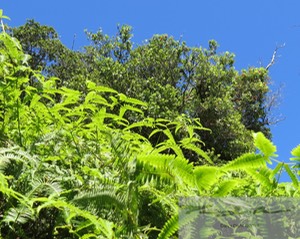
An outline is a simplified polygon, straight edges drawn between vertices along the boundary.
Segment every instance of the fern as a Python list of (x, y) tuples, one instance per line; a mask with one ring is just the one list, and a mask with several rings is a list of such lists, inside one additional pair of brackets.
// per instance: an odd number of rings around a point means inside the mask
[(90, 208), (95, 209), (98, 213), (102, 210), (107, 208), (116, 207), (116, 211), (121, 212), (126, 208), (126, 204), (124, 196), (120, 195), (115, 189), (108, 187), (107, 188), (101, 189), (96, 189), (88, 191), (82, 192), (78, 195), (71, 201), (78, 205), (79, 205), (84, 208)]
[(194, 168), (194, 175), (197, 186), (201, 196), (202, 192), (203, 194), (203, 190), (207, 191), (211, 189), (211, 186), (215, 184), (218, 180), (219, 177), (222, 176), (223, 173), (221, 172), (219, 168), (211, 166), (199, 166)]
[(258, 154), (251, 153), (247, 153), (243, 155), (230, 162), (220, 168), (227, 171), (230, 170), (240, 170), (244, 169), (245, 170), (251, 168), (255, 168), (266, 167), (265, 158)]
[(147, 107), (147, 104), (144, 102), (137, 99), (128, 97), (123, 94), (120, 93), (118, 94), (121, 102), (130, 103), (130, 104), (139, 105), (146, 107)]
[(118, 92), (115, 90), (114, 90), (111, 88), (103, 86), (95, 85), (97, 84), (91, 81), (87, 81), (87, 86), (89, 90), (93, 90), (97, 92), (103, 93), (104, 92), (117, 94)]
[(288, 174), (290, 178), (291, 179), (293, 184), (296, 189), (298, 189), (299, 185), (299, 183), (297, 177), (291, 170), (287, 164), (282, 165), (284, 166), (284, 168)]
[(270, 163), (272, 162), (268, 159), (271, 157), (273, 157), (278, 156), (275, 154), (276, 150), (276, 146), (271, 142), (260, 132), (254, 134), (254, 145), (262, 152), (265, 157), (266, 160)]
[(158, 236), (158, 239), (165, 239), (169, 238), (177, 231), (179, 227), (178, 216), (179, 215), (175, 214), (168, 220), (162, 229)]
[(119, 114), (120, 119), (121, 118), (123, 118), (124, 114), (127, 113), (125, 112), (129, 110), (132, 111), (137, 112), (141, 114), (143, 114), (143, 111), (137, 108), (130, 105), (124, 105), (122, 106), (121, 106)]
[[(270, 174), (269, 178), (270, 180), (274, 178), (276, 174), (277, 176), (278, 172), (281, 172), (283, 168), (284, 163), (280, 162), (282, 163), (278, 163), (276, 167), (274, 168)], [(278, 179), (277, 181), (279, 181)]]
[(275, 188), (274, 187), (273, 180), (270, 180), (270, 178), (271, 170), (270, 170), (266, 168), (258, 170), (252, 169), (248, 169), (247, 172), (249, 174), (258, 182), (262, 185), (267, 188), (268, 191), (270, 191)]
[(10, 208), (3, 217), (2, 222), (2, 223), (6, 223), (12, 226), (10, 227), (13, 228), (12, 225), (17, 224), (24, 224), (26, 223), (30, 220), (34, 219), (34, 215), (32, 211), (27, 207), (22, 206), (24, 205), (20, 205), (16, 208)]
[(173, 180), (178, 184), (184, 185), (188, 185), (193, 188), (195, 184), (193, 177), (193, 166), (184, 158), (176, 157), (172, 155), (159, 154), (154, 152), (148, 155), (138, 155), (137, 160), (143, 164), (147, 164), (154, 168), (156, 172), (152, 172), (160, 176), (157, 178), (162, 178), (166, 177), (173, 181)]
[(69, 210), (69, 214), (65, 219), (67, 223), (71, 221), (74, 217), (82, 217), (90, 221), (94, 227), (94, 232), (101, 235), (101, 234), (107, 238), (114, 238), (114, 233), (113, 229), (114, 225), (113, 223), (101, 218), (99, 218), (93, 215), (87, 211), (79, 209), (79, 208), (69, 203), (59, 200), (53, 200), (46, 198), (37, 198), (33, 201), (42, 203), (37, 209), (37, 213), (39, 213), (42, 209), (46, 208), (53, 207), (57, 208), (61, 210)]
[(191, 143), (188, 139), (186, 140), (182, 140), (181, 143), (183, 148), (191, 150), (194, 152), (196, 152), (199, 156), (203, 158), (208, 162), (211, 164), (213, 164), (212, 160), (211, 159), (206, 152), (202, 150), (198, 145), (198, 148), (195, 144)]
[(213, 192), (212, 196), (223, 197), (228, 195), (236, 188), (242, 184), (243, 184), (243, 181), (239, 179), (230, 179), (232, 180), (227, 180), (219, 183), (218, 187), (217, 185), (217, 190), (214, 192)]

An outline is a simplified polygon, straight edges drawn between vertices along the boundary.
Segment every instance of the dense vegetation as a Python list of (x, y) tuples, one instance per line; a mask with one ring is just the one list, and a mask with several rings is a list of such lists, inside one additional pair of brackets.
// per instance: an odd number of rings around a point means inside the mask
[[(233, 67), (233, 54), (217, 54), (215, 41), (210, 42), (209, 49), (192, 48), (167, 36), (155, 36), (146, 44), (132, 49), (130, 27), (121, 26), (116, 38), (110, 38), (100, 32), (88, 34), (94, 45), (85, 48), (83, 52), (70, 51), (60, 43), (54, 30), (31, 21), (22, 27), (0, 32), (0, 144), (0, 213), (1, 217), (0, 230), (2, 238), (177, 238), (179, 226), (178, 218), (179, 198), (200, 196), (219, 197), (231, 196), (263, 197), (278, 196), (299, 197), (299, 183), (297, 177), (297, 167), (276, 160), (276, 148), (265, 135), (270, 136), (267, 117), (266, 99), (268, 78), (266, 69), (261, 68), (244, 70), (240, 75)], [(289, 175), (292, 183), (279, 183), (280, 174), (284, 169)], [(300, 162), (300, 147), (296, 147), (292, 152), (295, 161)], [(271, 162), (278, 164), (273, 170), (269, 166)], [(186, 217), (186, 224), (192, 219)]]
[[(131, 40), (132, 34), (130, 26), (119, 26), (115, 37), (109, 37), (100, 30), (95, 33), (86, 32), (91, 43), (81, 51), (74, 51), (67, 48), (60, 42), (58, 35), (52, 27), (42, 26), (31, 19), (23, 26), (11, 29), (10, 34), (19, 39), (24, 52), (32, 56), (27, 63), (35, 70), (42, 70), (45, 77), (58, 76), (57, 87), (63, 86), (77, 90), (87, 95), (86, 80), (94, 82), (99, 85), (110, 87), (130, 97), (136, 98), (148, 104), (148, 108), (143, 111), (145, 117), (160, 118), (175, 120), (179, 115), (184, 114), (191, 118), (200, 118), (203, 126), (212, 130), (201, 133), (201, 138), (205, 143), (204, 149), (212, 151), (216, 155), (220, 155), (222, 160), (229, 161), (243, 154), (255, 150), (251, 137), (252, 132), (263, 132), (267, 138), (271, 137), (269, 126), (272, 122), (268, 116), (273, 103), (268, 101), (268, 85), (269, 81), (267, 69), (261, 68), (250, 68), (239, 73), (234, 67), (234, 55), (228, 52), (222, 53), (217, 53), (218, 48), (216, 41), (210, 41), (208, 49), (187, 46), (185, 42), (178, 41), (166, 35), (156, 35), (142, 45), (135, 46)], [(131, 123), (141, 120), (140, 116), (127, 113), (128, 118)], [(144, 128), (140, 133), (147, 138), (151, 131)], [(197, 162), (197, 158), (188, 155), (190, 160)], [(158, 139), (154, 137), (150, 142), (155, 143)]]

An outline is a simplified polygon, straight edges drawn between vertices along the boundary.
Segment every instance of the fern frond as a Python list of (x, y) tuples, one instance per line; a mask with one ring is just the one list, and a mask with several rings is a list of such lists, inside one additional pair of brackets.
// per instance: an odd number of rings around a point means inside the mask
[(227, 180), (220, 183), (219, 182), (218, 188), (213, 194), (213, 196), (221, 197), (226, 196), (233, 190), (240, 185), (244, 184), (243, 183), (243, 181), (239, 179), (233, 179), (231, 180)]
[(85, 175), (93, 177), (95, 182), (100, 185), (106, 185), (107, 187), (111, 187), (120, 188), (121, 186), (121, 184), (117, 184), (116, 180), (114, 178), (110, 177), (109, 176), (102, 173), (101, 172), (100, 170), (95, 168), (91, 168), (87, 166), (83, 166), (85, 167), (82, 167), (82, 170)]
[(108, 189), (100, 190), (102, 189), (98, 190), (93, 190), (82, 192), (71, 201), (75, 203), (74, 204), (82, 206), (84, 208), (88, 208), (90, 207), (96, 209), (99, 213), (103, 208), (107, 207), (111, 208), (112, 207), (116, 207), (120, 211), (126, 207), (125, 197), (119, 194), (118, 193), (118, 192), (113, 189), (109, 190)]
[(199, 192), (200, 192), (203, 190), (209, 190), (211, 186), (217, 182), (222, 173), (218, 167), (208, 166), (199, 166), (194, 168), (194, 175)]
[(295, 157), (290, 158), (290, 160), (293, 160), (300, 161), (300, 145), (298, 145), (298, 146), (294, 148), (291, 152), (291, 154)]
[(177, 200), (172, 193), (166, 191), (160, 190), (159, 190), (154, 186), (150, 183), (145, 183), (145, 184), (139, 187), (139, 192), (148, 192), (152, 194), (150, 195), (153, 195), (155, 199), (155, 200), (151, 202), (154, 203), (158, 201), (165, 207), (166, 207), (170, 208), (171, 212), (177, 212), (178, 208), (178, 204)]
[(284, 167), (290, 178), (291, 179), (294, 186), (294, 187), (298, 189), (299, 185), (299, 183), (297, 177), (291, 170), (287, 164), (284, 164)]
[(179, 228), (178, 233), (179, 238), (191, 239), (196, 238), (197, 224), (197, 223), (200, 219), (199, 218), (199, 208), (195, 207), (187, 208), (189, 207), (185, 208), (180, 208), (179, 211)]
[(132, 111), (142, 114), (143, 114), (143, 111), (137, 108), (130, 105), (124, 105), (122, 106), (121, 107), (119, 113), (119, 117), (123, 118), (123, 117), (127, 110), (128, 112), (128, 110)]
[(149, 164), (154, 167), (157, 168), (163, 169), (167, 167), (168, 166), (170, 161), (174, 159), (177, 156), (168, 154), (162, 154), (154, 152), (150, 154), (143, 154), (137, 155), (137, 160), (141, 162), (141, 163), (145, 163)]
[[(258, 133), (254, 133), (254, 144), (263, 154), (266, 158), (267, 159), (271, 157), (274, 157), (278, 155), (275, 155), (276, 150), (277, 150), (275, 145), (269, 140), (260, 132)], [(270, 160), (268, 160), (269, 162), (270, 164)]]
[(177, 157), (170, 161), (170, 167), (171, 173), (175, 176), (176, 176), (178, 182), (182, 182), (184, 186), (185, 185), (188, 185), (193, 188), (195, 186), (193, 174), (193, 164), (188, 162), (189, 161), (184, 158), (180, 157)]
[(34, 196), (33, 195), (37, 196), (38, 195), (44, 195), (42, 196), (51, 195), (60, 195), (60, 194), (63, 190), (61, 186), (60, 181), (54, 180), (56, 179), (37, 178), (33, 178), (32, 182), (30, 183), (32, 187), (32, 188), (28, 193), (27, 191), (26, 196), (30, 198)]
[(227, 171), (230, 170), (245, 170), (251, 168), (256, 168), (265, 167), (266, 165), (265, 158), (258, 154), (250, 153), (246, 153), (221, 167), (222, 169)]
[(29, 199), (25, 196), (20, 193), (17, 192), (12, 189), (11, 188), (8, 184), (7, 179), (10, 177), (7, 177), (1, 173), (0, 174), (0, 192), (4, 193), (2, 194), (9, 196), (7, 197), (12, 197), (24, 204), (26, 204), (27, 203)]
[(140, 105), (146, 107), (147, 107), (147, 103), (144, 102), (137, 99), (128, 97), (125, 95), (121, 93), (117, 94), (119, 95), (120, 101), (127, 102), (125, 103), (130, 103), (136, 105)]
[(271, 179), (269, 180), (272, 180), (278, 172), (282, 170), (283, 168), (284, 163), (283, 162), (279, 162), (281, 163), (277, 163), (279, 164), (274, 168), (270, 174), (269, 178)]
[(178, 214), (175, 214), (167, 221), (159, 234), (157, 239), (165, 239), (169, 238), (178, 230), (179, 226), (179, 221), (178, 223), (179, 217), (178, 219)]
[(133, 128), (146, 127), (153, 128), (155, 125), (155, 119), (151, 118), (145, 118), (144, 120), (137, 122), (131, 124), (124, 129), (129, 130)]
[(115, 90), (114, 90), (111, 88), (103, 86), (101, 86), (95, 85), (97, 84), (91, 81), (87, 81), (87, 88), (90, 90), (94, 90), (98, 92), (102, 92), (113, 93), (117, 94), (118, 92)]
[(248, 169), (247, 172), (250, 175), (257, 181), (261, 183), (261, 184), (269, 189), (273, 188), (274, 187), (273, 182), (273, 180), (270, 180), (270, 178), (271, 170), (267, 168), (264, 168), (259, 170), (253, 169)]
[(202, 150), (202, 149), (191, 143), (187, 144), (182, 144), (182, 146), (183, 148), (191, 150), (197, 153), (198, 155), (199, 156), (203, 158), (208, 162), (212, 164), (213, 164), (213, 162), (205, 151)]
[(109, 107), (113, 106), (103, 97), (98, 94), (94, 91), (90, 91), (85, 98), (84, 106), (89, 108), (93, 109), (95, 108), (91, 105), (103, 105)]
[(34, 219), (34, 215), (32, 210), (29, 210), (29, 208), (22, 205), (17, 206), (19, 207), (13, 208), (13, 207), (9, 209), (3, 217), (2, 222), (5, 222), (9, 224), (11, 223), (16, 224), (14, 223), (24, 224), (30, 220), (32, 220)]
[(60, 200), (55, 200), (47, 198), (37, 198), (32, 202), (38, 202), (42, 204), (37, 208), (37, 213), (38, 213), (44, 208), (54, 207), (67, 213), (68, 211), (68, 215), (65, 219), (66, 223), (69, 223), (72, 219), (76, 217), (80, 217), (84, 218), (92, 223), (94, 227), (94, 233), (98, 235), (102, 235), (106, 238), (112, 239), (115, 238), (114, 233), (114, 227), (115, 225), (111, 222), (104, 219), (96, 216), (92, 214), (85, 210), (83, 210), (75, 206), (70, 203)]
[[(186, 160), (185, 158), (181, 157), (177, 157), (174, 155), (169, 155), (157, 153), (153, 153), (148, 155), (138, 155), (137, 159), (140, 163), (144, 164), (149, 165), (155, 169), (159, 177), (166, 177), (176, 181), (176, 183), (183, 183), (184, 185), (188, 185), (194, 187), (193, 169), (193, 165)], [(150, 172), (154, 170), (149, 169), (149, 173)]]

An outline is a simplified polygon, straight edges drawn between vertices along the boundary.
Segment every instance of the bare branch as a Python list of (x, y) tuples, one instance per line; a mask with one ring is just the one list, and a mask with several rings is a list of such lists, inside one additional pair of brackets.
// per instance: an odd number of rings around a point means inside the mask
[(285, 118), (282, 114), (278, 115), (275, 112), (276, 109), (279, 108), (282, 98), (282, 92), (284, 85), (281, 84), (275, 91), (271, 90), (268, 95), (265, 102), (266, 117), (264, 120), (265, 123), (270, 126), (273, 125), (277, 124), (277, 123), (282, 121), (286, 119)]
[(271, 60), (268, 65), (267, 65), (265, 69), (267, 70), (275, 63), (277, 54), (277, 51), (281, 48), (285, 47), (285, 42), (284, 44), (277, 46), (276, 47), (273, 53)]
[(2, 31), (5, 32), (5, 28), (3, 23), (2, 18), (0, 19)]
[(76, 38), (76, 34), (74, 34), (73, 39), (72, 46), (71, 50), (73, 51)]

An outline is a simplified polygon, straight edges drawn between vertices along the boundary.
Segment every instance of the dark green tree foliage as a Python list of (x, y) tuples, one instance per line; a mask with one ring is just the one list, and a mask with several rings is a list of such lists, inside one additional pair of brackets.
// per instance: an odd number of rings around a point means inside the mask
[(236, 82), (234, 84), (234, 89), (235, 93), (233, 99), (237, 108), (242, 115), (242, 121), (247, 129), (251, 129), (255, 131), (263, 131), (266, 136), (271, 137), (270, 129), (267, 127), (270, 123), (268, 117), (268, 107), (267, 103), (266, 96), (268, 92), (268, 72), (263, 68), (252, 68), (247, 71), (243, 70), (241, 75), (236, 78)]
[[(191, 118), (200, 118), (202, 125), (212, 130), (201, 134), (202, 139), (205, 143), (205, 148), (221, 155), (223, 160), (230, 160), (253, 149), (251, 131), (260, 131), (271, 137), (268, 118), (268, 108), (265, 104), (268, 87), (268, 72), (263, 68), (251, 68), (240, 73), (234, 68), (234, 55), (228, 52), (222, 53), (217, 53), (217, 45), (216, 41), (210, 41), (208, 49), (187, 46), (185, 42), (175, 40), (167, 35), (155, 35), (143, 44), (135, 47), (131, 41), (132, 29), (128, 26), (119, 26), (115, 37), (107, 36), (100, 30), (95, 33), (87, 32), (91, 45), (85, 47), (82, 52), (71, 51), (61, 44), (53, 28), (42, 26), (30, 20), (28, 24), (11, 30), (20, 40), (25, 52), (33, 55), (32, 68), (42, 67), (46, 75), (60, 77), (60, 84), (86, 93), (85, 80), (88, 79), (96, 83), (113, 88), (120, 92), (148, 103), (148, 108), (145, 112), (145, 116), (174, 120), (178, 115), (184, 114)], [(131, 111), (128, 117), (133, 122), (142, 118)], [(149, 131), (144, 129), (144, 136), (149, 135)], [(156, 143), (158, 139), (154, 137), (152, 141)]]
[(17, 28), (11, 29), (11, 33), (14, 37), (18, 39), (22, 39), (21, 44), (24, 51), (33, 57), (29, 60), (30, 67), (35, 70), (40, 69), (45, 70), (45, 67), (51, 65), (60, 55), (61, 49), (63, 46), (60, 41), (56, 32), (52, 27), (44, 26), (40, 25), (39, 23), (32, 20), (29, 20), (26, 24)]
[(41, 25), (33, 20), (29, 20), (25, 25), (15, 28), (10, 28), (9, 33), (20, 40), (21, 45), (24, 51), (31, 56), (28, 63), (32, 70), (42, 70), (47, 77), (55, 76), (60, 79), (57, 83), (57, 87), (64, 85), (65, 86), (69, 86), (75, 89), (83, 89), (85, 86), (83, 79), (84, 76), (87, 76), (87, 70), (83, 60), (83, 54), (80, 52), (71, 50), (62, 44), (56, 31), (52, 27)]

